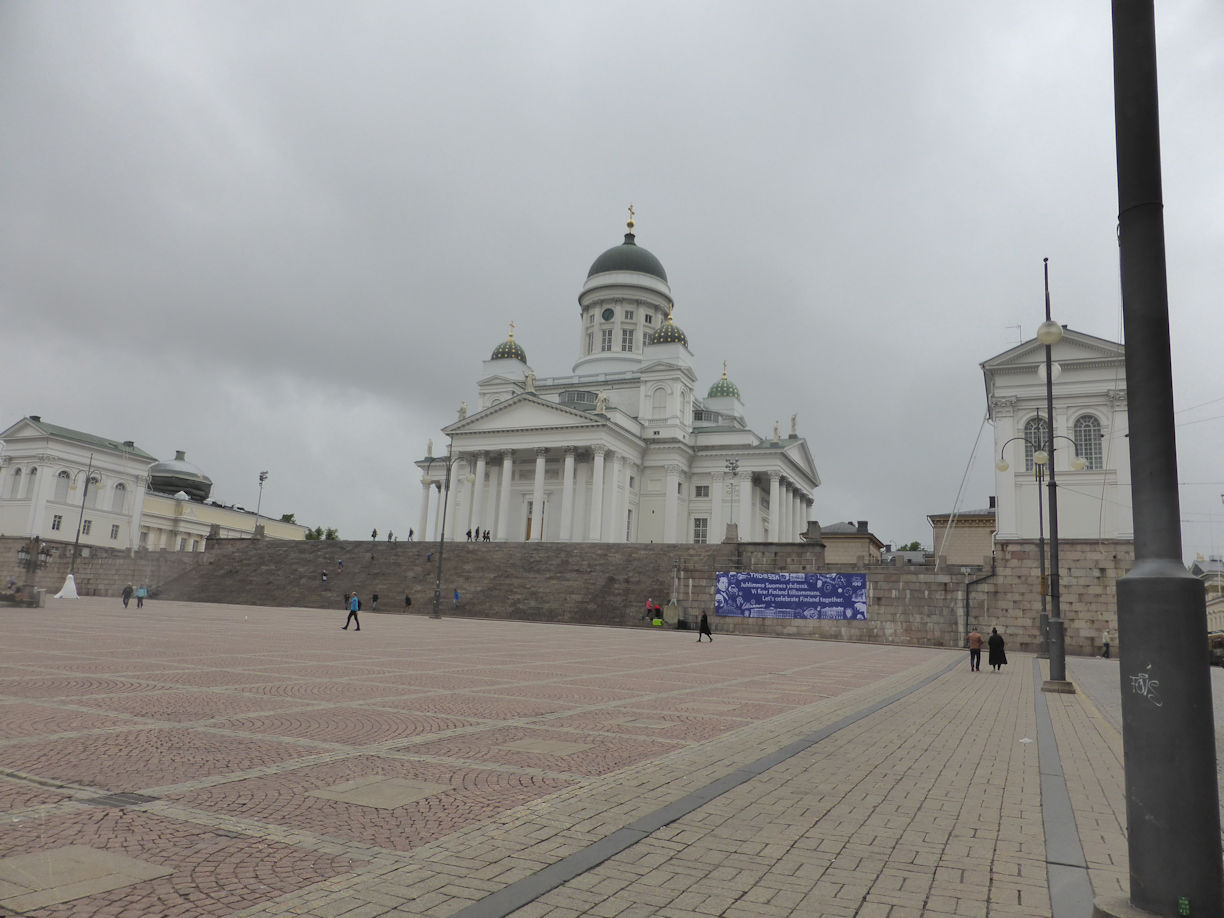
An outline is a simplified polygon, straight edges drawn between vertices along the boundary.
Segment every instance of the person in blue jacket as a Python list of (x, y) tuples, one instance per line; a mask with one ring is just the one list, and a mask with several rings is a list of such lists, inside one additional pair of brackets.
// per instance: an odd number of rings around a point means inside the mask
[(347, 630), (350, 622), (353, 622), (356, 626), (355, 630), (360, 632), (360, 626), (358, 616), (358, 612), (360, 608), (360, 602), (357, 593), (353, 592), (349, 601), (349, 612), (345, 625), (341, 630)]

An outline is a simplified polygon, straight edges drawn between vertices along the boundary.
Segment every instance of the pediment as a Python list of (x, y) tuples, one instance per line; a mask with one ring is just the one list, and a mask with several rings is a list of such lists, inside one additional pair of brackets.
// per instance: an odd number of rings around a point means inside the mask
[(0, 440), (9, 439), (17, 439), (25, 437), (43, 437), (47, 435), (27, 418), (22, 418), (7, 429), (0, 433)]
[[(1125, 345), (1065, 328), (1063, 337), (1052, 349), (1052, 360), (1065, 365), (1080, 361), (1110, 361), (1124, 359)], [(1045, 361), (1045, 347), (1033, 338), (981, 363), (982, 369), (988, 372), (1015, 367), (1030, 367)]]
[(444, 433), (452, 436), (511, 431), (569, 428), (588, 428), (605, 426), (605, 419), (591, 412), (574, 409), (551, 402), (530, 393), (520, 393), (498, 404), (480, 411), (445, 428)]

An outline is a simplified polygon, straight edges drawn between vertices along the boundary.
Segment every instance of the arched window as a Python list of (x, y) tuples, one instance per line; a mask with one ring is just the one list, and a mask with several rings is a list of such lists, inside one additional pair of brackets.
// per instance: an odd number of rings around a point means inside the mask
[(71, 477), (69, 471), (62, 471), (57, 474), (54, 495), (54, 501), (63, 503), (67, 501), (69, 488), (71, 481)]
[(1074, 423), (1074, 439), (1077, 454), (1087, 462), (1087, 469), (1098, 470), (1103, 467), (1102, 440), (1101, 427), (1099, 420), (1093, 415), (1081, 415)]
[(96, 475), (92, 475), (89, 479), (89, 486), (88, 493), (85, 497), (85, 502), (87, 507), (92, 508), (96, 507), (101, 483), (100, 477)]
[(112, 494), (111, 509), (114, 512), (122, 513), (125, 509), (126, 489), (125, 485), (121, 482), (116, 484)]
[(667, 393), (665, 388), (660, 386), (652, 392), (652, 417), (660, 418), (665, 417)]
[(22, 480), (22, 468), (16, 468), (13, 473), (9, 496), (12, 500), (18, 498), (20, 494), (20, 488)]
[(33, 499), (37, 482), (37, 468), (31, 468), (27, 475), (25, 495), (25, 499)]
[(1025, 471), (1032, 471), (1034, 466), (1033, 455), (1037, 448), (1048, 450), (1049, 434), (1048, 420), (1042, 417), (1037, 416), (1028, 420), (1024, 427), (1025, 449)]

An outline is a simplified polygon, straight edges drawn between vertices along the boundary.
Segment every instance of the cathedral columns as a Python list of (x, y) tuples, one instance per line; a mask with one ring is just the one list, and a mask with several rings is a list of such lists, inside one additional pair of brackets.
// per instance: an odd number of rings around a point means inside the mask
[(535, 452), (536, 456), (532, 505), (531, 536), (533, 540), (539, 541), (543, 539), (543, 501), (547, 448), (538, 447)]
[(625, 515), (628, 494), (627, 475), (628, 462), (622, 454), (618, 453), (614, 455), (612, 486), (609, 519), (609, 542), (622, 542), (626, 541), (624, 533)]
[(663, 538), (664, 542), (673, 543), (677, 541), (678, 488), (681, 469), (676, 465), (668, 465), (666, 469), (664, 534)]
[(431, 497), (432, 485), (431, 481), (427, 478), (423, 477), (421, 482), (422, 488), (422, 492), (420, 504), (420, 511), (416, 530), (421, 541), (426, 540), (428, 535), (429, 507)]
[(754, 488), (752, 472), (748, 472), (743, 475), (743, 479), (739, 485), (739, 523), (741, 538), (746, 541), (754, 541), (756, 528), (753, 516), (753, 492)]
[(781, 483), (780, 472), (769, 472), (770, 485), (769, 490), (770, 512), (769, 518), (770, 530), (770, 541), (781, 541), (780, 532), (782, 520), (782, 505), (780, 491)]
[(564, 448), (563, 482), (562, 493), (560, 528), (560, 540), (567, 542), (572, 540), (574, 507), (574, 480), (576, 447), (568, 446)]
[(591, 541), (598, 542), (602, 540), (602, 512), (604, 485), (604, 461), (606, 446), (596, 444), (593, 448), (593, 467), (591, 493), (591, 504), (589, 534)]
[(801, 493), (798, 489), (794, 489), (792, 493), (792, 510), (793, 514), (792, 523), (791, 537), (790, 541), (797, 542), (801, 540), (801, 533), (806, 530), (806, 522), (803, 518), (802, 513), (803, 502)]
[[(472, 500), (471, 523), (476, 526), (483, 526), (482, 521), (485, 517), (483, 506), (484, 494), (484, 481), (486, 473), (486, 455), (484, 451), (477, 451), (476, 456), (476, 469)], [(479, 532), (476, 539), (479, 540)]]
[(436, 500), (434, 525), (433, 530), (433, 538), (438, 538), (442, 530), (444, 505), (446, 501), (443, 489), (445, 483), (434, 481), (433, 485), (439, 492)]
[(711, 496), (711, 513), (707, 541), (721, 543), (725, 537), (725, 528), (723, 521), (724, 478), (722, 471), (717, 471), (712, 475)]
[(509, 508), (513, 469), (513, 455), (511, 450), (502, 450), (502, 468), (496, 536), (497, 540), (502, 541), (508, 539)]

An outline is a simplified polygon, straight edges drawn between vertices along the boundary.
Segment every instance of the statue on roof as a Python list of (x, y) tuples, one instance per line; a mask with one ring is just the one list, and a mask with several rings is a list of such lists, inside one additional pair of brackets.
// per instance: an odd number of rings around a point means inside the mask
[(467, 415), (467, 404), (465, 400), (461, 402), (458, 411), (458, 419), (461, 420), (465, 419)]
[(433, 442), (431, 437), (427, 441), (427, 445), (426, 458), (433, 458)]
[(797, 438), (797, 414), (792, 414), (790, 420), (790, 438)]
[(595, 413), (606, 413), (607, 403), (607, 398), (605, 392), (601, 390), (597, 395), (595, 403)]
[(780, 434), (780, 426), (779, 421), (775, 420), (773, 431), (773, 440), (777, 441), (781, 439)]
[(525, 392), (535, 392), (536, 375), (534, 370), (528, 369), (524, 378)]

